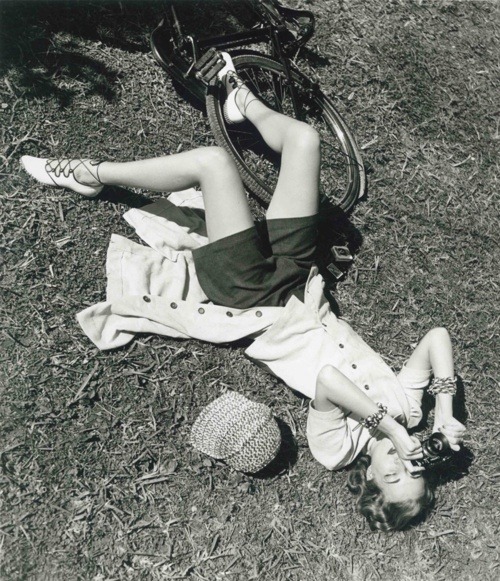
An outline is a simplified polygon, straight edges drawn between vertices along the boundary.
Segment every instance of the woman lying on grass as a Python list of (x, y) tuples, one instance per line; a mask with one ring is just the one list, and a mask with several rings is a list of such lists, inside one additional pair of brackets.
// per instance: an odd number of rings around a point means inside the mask
[[(209, 243), (192, 251), (197, 276), (203, 290), (212, 303), (230, 308), (226, 314), (235, 322), (240, 309), (262, 308), (254, 313), (263, 319), (264, 306), (281, 307), (279, 316), (255, 340), (245, 353), (282, 379), (292, 388), (311, 398), (307, 434), (312, 454), (329, 469), (339, 469), (358, 460), (349, 476), (349, 487), (358, 497), (358, 505), (373, 529), (386, 530), (402, 529), (431, 505), (433, 496), (424, 473), (410, 461), (423, 457), (419, 439), (409, 435), (407, 430), (420, 422), (423, 391), (433, 374), (436, 397), (435, 429), (443, 433), (457, 450), (466, 429), (451, 415), (455, 381), (450, 339), (445, 329), (434, 329), (424, 337), (397, 377), (385, 363), (346, 323), (335, 316), (323, 294), (323, 282), (314, 264), (317, 239), (318, 190), (320, 159), (319, 135), (308, 125), (271, 110), (250, 91), (237, 76), (228, 55), (224, 55), (226, 65), (219, 75), (227, 90), (225, 113), (228, 123), (237, 123), (246, 119), (254, 124), (269, 147), (281, 154), (281, 173), (264, 222), (254, 224), (243, 185), (234, 162), (223, 149), (208, 147), (159, 158), (124, 163), (98, 162), (86, 159), (43, 159), (25, 156), (22, 163), (27, 172), (44, 184), (66, 187), (88, 197), (97, 196), (105, 184), (161, 191), (177, 191), (198, 185), (203, 193)], [(204, 314), (210, 307), (205, 305), (196, 311)], [(172, 302), (177, 318), (181, 309)], [(207, 324), (200, 315), (199, 325)]]

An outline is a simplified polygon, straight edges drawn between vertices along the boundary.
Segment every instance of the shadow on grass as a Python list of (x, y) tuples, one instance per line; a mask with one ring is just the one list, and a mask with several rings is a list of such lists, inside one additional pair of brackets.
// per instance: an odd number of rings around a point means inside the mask
[[(4, 0), (0, 5), (0, 52), (2, 56), (0, 64), (0, 74), (8, 74), (14, 91), (30, 97), (54, 96), (62, 106), (68, 106), (75, 95), (81, 92), (83, 84), (87, 93), (99, 95), (111, 101), (115, 94), (114, 88), (119, 74), (103, 61), (106, 57), (105, 52), (99, 47), (100, 43), (130, 52), (149, 52), (145, 31), (150, 31), (161, 14), (161, 4), (152, 0), (142, 2), (92, 1), (56, 1)], [(96, 56), (85, 56), (79, 52), (78, 39), (95, 42), (86, 53), (94, 51)]]
[[(107, 57), (99, 44), (129, 52), (150, 53), (148, 36), (164, 15), (165, 4), (157, 0), (3, 0), (0, 4), (0, 55), (0, 74), (10, 73), (12, 88), (29, 97), (53, 96), (64, 106), (68, 106), (81, 87), (69, 88), (61, 80), (75, 80), (79, 86), (83, 81), (86, 92), (100, 95), (109, 100), (113, 98), (118, 73), (102, 60)], [(231, 31), (243, 26), (253, 26), (252, 15), (235, 2), (185, 2), (183, 7), (186, 12), (183, 22), (187, 25), (187, 32), (194, 31), (200, 36)], [(87, 50), (96, 52), (95, 58), (78, 54), (78, 43), (79, 39), (95, 43)], [(321, 57), (307, 49), (308, 59), (316, 65)], [(214, 9), (219, 9), (215, 17)]]
[(154, 201), (146, 196), (118, 186), (105, 186), (101, 193), (97, 199), (100, 200), (109, 202), (113, 204), (123, 204), (131, 208), (141, 208), (154, 202)]
[(347, 246), (353, 256), (360, 250), (363, 240), (361, 233), (351, 222), (348, 215), (338, 207), (328, 202), (323, 202), (320, 209), (320, 218), (317, 255), (316, 261), (320, 272), (325, 281), (325, 295), (328, 300), (333, 311), (337, 316), (341, 315), (340, 308), (334, 297), (334, 293), (338, 283), (344, 280), (353, 262), (335, 262), (336, 276), (327, 268), (333, 263), (333, 256), (331, 250), (332, 246)]
[(117, 75), (100, 62), (72, 51), (60, 50), (45, 53), (43, 60), (42, 68), (26, 68), (20, 71), (16, 79), (16, 86), (25, 88), (23, 95), (28, 98), (33, 97), (37, 98), (51, 96), (55, 97), (62, 107), (68, 107), (79, 91), (57, 85), (62, 78), (74, 79), (89, 88), (89, 92), (100, 96), (110, 102), (114, 97), (114, 92), (112, 88), (117, 79)]
[(456, 395), (453, 402), (453, 413), (455, 418), (462, 423), (465, 424), (468, 418), (468, 414), (466, 408), (466, 404), (464, 384), (462, 378), (459, 376), (457, 376), (457, 390)]
[(429, 473), (429, 478), (434, 487), (438, 488), (450, 482), (458, 481), (467, 476), (468, 476), (470, 468), (475, 459), (475, 456), (471, 449), (466, 446), (462, 446), (460, 451), (454, 453), (450, 460), (442, 465), (434, 468)]
[(252, 476), (261, 479), (272, 478), (281, 474), (288, 470), (296, 463), (298, 454), (298, 449), (296, 441), (289, 426), (285, 422), (278, 418), (276, 418), (281, 434), (281, 445), (277, 455), (271, 463), (262, 470)]

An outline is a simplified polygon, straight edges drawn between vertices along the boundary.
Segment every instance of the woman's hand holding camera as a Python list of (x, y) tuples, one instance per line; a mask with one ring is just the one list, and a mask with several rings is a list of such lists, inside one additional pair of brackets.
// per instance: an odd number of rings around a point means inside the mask
[(398, 424), (396, 429), (395, 429), (388, 434), (399, 457), (402, 461), (409, 472), (419, 472), (424, 469), (411, 463), (411, 460), (416, 460), (423, 457), (421, 442), (414, 436), (410, 436), (404, 426)]

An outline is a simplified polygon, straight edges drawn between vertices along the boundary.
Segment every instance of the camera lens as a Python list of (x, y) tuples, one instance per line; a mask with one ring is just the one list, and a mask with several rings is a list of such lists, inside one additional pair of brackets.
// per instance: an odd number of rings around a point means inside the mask
[(442, 434), (438, 432), (434, 432), (427, 440), (422, 441), (422, 446), (423, 458), (411, 461), (414, 466), (422, 467), (426, 470), (431, 469), (435, 469), (445, 464), (452, 457), (452, 451), (449, 443), (446, 437)]
[(447, 439), (443, 434), (439, 433), (433, 433), (425, 443), (428, 452), (433, 455), (443, 455), (451, 448)]

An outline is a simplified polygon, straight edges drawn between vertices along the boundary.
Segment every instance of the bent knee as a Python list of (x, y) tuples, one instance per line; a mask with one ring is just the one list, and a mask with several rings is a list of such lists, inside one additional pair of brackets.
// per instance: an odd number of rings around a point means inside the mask
[(312, 127), (306, 123), (298, 120), (294, 125), (291, 131), (290, 139), (293, 140), (294, 145), (308, 151), (313, 150), (319, 150), (320, 146), (320, 137), (318, 132)]
[(219, 171), (224, 168), (229, 167), (234, 163), (231, 157), (227, 151), (221, 147), (217, 146), (207, 146), (198, 150), (198, 163), (203, 170), (210, 171)]
[(450, 336), (448, 330), (444, 327), (435, 327), (428, 332), (426, 336), (431, 340), (436, 340), (440, 341), (445, 340), (450, 340)]

